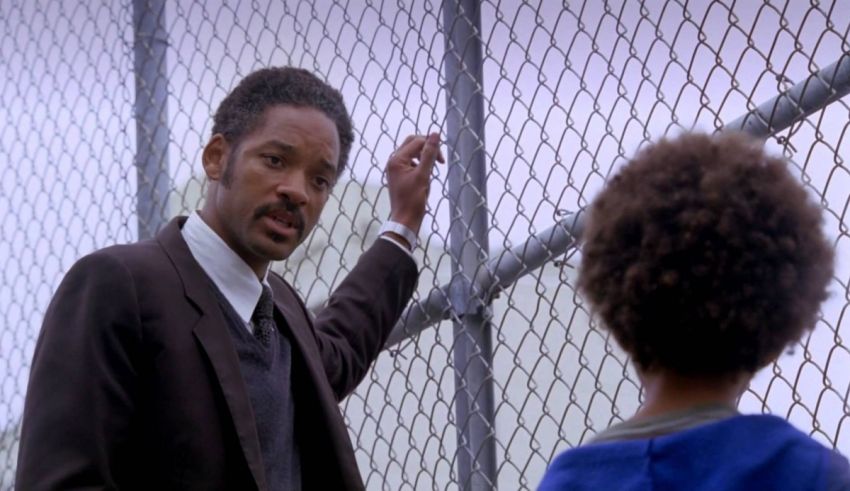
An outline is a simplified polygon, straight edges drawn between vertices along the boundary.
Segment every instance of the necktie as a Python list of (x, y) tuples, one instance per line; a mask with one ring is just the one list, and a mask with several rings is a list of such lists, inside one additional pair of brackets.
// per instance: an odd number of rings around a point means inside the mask
[(268, 286), (263, 285), (263, 289), (260, 297), (251, 319), (253, 324), (253, 331), (254, 335), (264, 346), (268, 346), (271, 338), (276, 326), (273, 315), (274, 306), (272, 297), (271, 290)]

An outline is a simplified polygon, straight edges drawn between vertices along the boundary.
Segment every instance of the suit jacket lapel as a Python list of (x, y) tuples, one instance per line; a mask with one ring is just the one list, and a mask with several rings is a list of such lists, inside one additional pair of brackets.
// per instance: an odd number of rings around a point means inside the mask
[(186, 217), (179, 217), (174, 219), (158, 234), (157, 239), (174, 265), (183, 283), (185, 296), (202, 313), (194, 328), (194, 333), (211, 363), (231, 414), (238, 438), (247, 463), (259, 489), (263, 490), (267, 489), (264, 469), (253, 412), (245, 383), (240, 370), (238, 356), (233, 346), (226, 322), (211, 287), (207, 276), (192, 255), (180, 231)]
[[(326, 462), (330, 462), (333, 467), (321, 470), (324, 474), (322, 479), (335, 475), (329, 482), (333, 482), (334, 489), (362, 489), (362, 479), (359, 473), (348, 431), (343, 422), (337, 400), (328, 380), (314, 330), (301, 303), (292, 289), (284, 282), (269, 275), (269, 281), (273, 288), (275, 305), (289, 327), (294, 351), (298, 351), (301, 356), (293, 356), (293, 360), (302, 359), (306, 373), (296, 374), (293, 368), (293, 377), (299, 377), (299, 384), (293, 379), (293, 387), (299, 386), (304, 390), (313, 393), (321, 414), (312, 414), (304, 416), (306, 421), (321, 425), (321, 430), (327, 438), (318, 438), (315, 434), (310, 441), (300, 441), (302, 451), (308, 446), (316, 446), (319, 441), (325, 440), (328, 444), (317, 447), (319, 452), (308, 455), (323, 455)], [(294, 397), (304, 397), (306, 394), (295, 392)], [(304, 470), (308, 469), (308, 464), (304, 463)], [(309, 477), (305, 475), (305, 482)]]
[[(276, 307), (282, 315), (286, 322), (290, 332), (294, 346), (302, 355), (307, 366), (310, 377), (323, 397), (327, 395), (330, 399), (336, 401), (333, 393), (327, 383), (327, 378), (314, 334), (296, 297), (287, 286), (272, 280), (270, 274), (270, 282), (273, 286), (274, 302)], [(323, 391), (318, 387), (327, 387), (328, 391)]]

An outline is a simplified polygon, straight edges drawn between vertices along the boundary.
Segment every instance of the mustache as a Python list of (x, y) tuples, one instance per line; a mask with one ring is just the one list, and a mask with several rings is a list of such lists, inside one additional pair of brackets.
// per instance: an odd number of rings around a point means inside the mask
[(287, 213), (291, 216), (295, 226), (299, 232), (299, 235), (303, 235), (304, 231), (304, 218), (301, 209), (294, 203), (287, 199), (283, 199), (281, 202), (262, 205), (257, 208), (254, 213), (254, 220), (273, 213), (283, 212)]

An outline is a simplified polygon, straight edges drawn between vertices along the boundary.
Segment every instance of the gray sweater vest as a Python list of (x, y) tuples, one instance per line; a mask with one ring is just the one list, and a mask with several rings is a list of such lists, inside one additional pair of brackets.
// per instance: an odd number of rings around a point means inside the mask
[[(300, 461), (294, 434), (294, 404), (291, 387), (291, 347), (289, 339), (279, 329), (273, 333), (269, 346), (265, 346), (251, 333), (223, 295), (214, 287), (221, 307), (228, 324), (234, 346), (239, 358), (241, 371), (247, 387), (254, 414), (261, 451), (266, 473), (266, 481), (270, 490), (300, 490)], [(283, 317), (276, 315), (275, 319), (279, 327)]]

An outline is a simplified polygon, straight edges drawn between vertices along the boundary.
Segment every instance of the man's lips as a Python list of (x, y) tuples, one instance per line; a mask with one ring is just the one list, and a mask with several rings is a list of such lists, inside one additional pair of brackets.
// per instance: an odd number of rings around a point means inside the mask
[(303, 235), (304, 223), (302, 218), (297, 208), (290, 210), (288, 206), (277, 206), (271, 205), (262, 207), (254, 214), (258, 218), (264, 218), (267, 224), (277, 233), (283, 235), (288, 235), (294, 232), (299, 236)]
[(265, 215), (263, 218), (267, 224), (276, 235), (286, 236), (296, 234), (300, 236), (300, 228), (296, 227), (294, 223), (281, 218), (270, 215)]
[(300, 228), (299, 226), (300, 220), (291, 213), (287, 212), (276, 212), (267, 214), (266, 216), (279, 223), (289, 228)]

